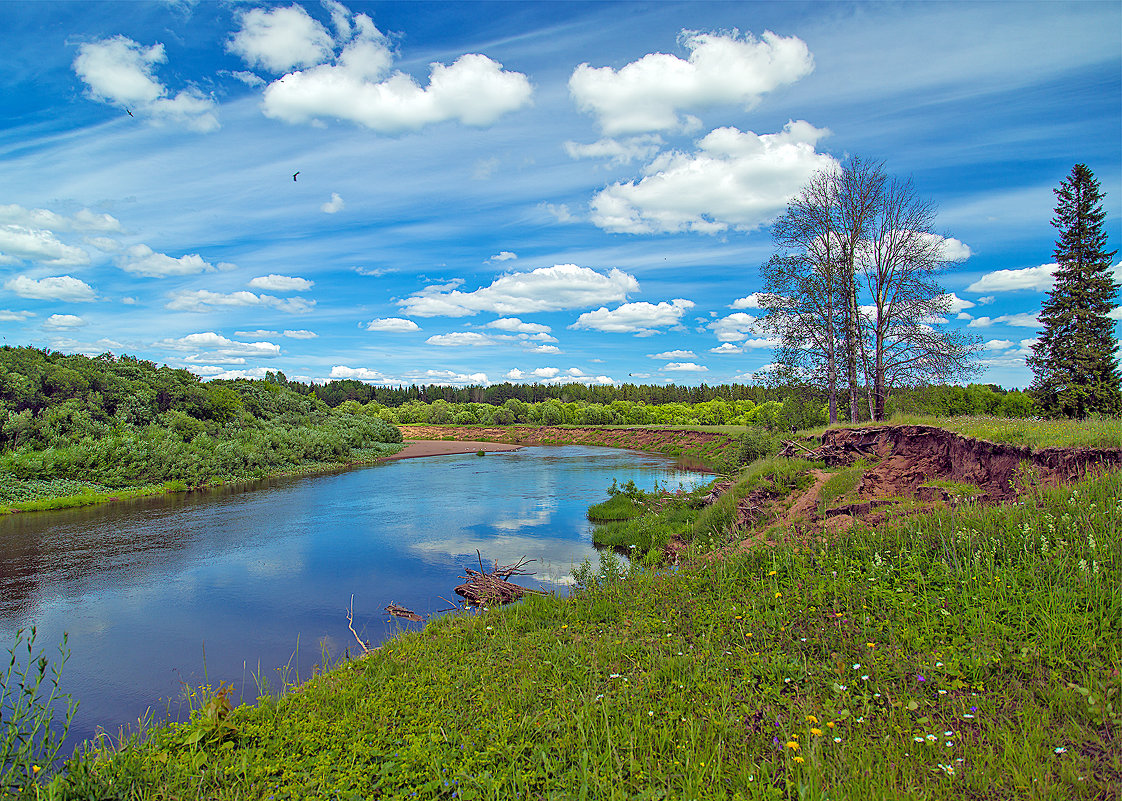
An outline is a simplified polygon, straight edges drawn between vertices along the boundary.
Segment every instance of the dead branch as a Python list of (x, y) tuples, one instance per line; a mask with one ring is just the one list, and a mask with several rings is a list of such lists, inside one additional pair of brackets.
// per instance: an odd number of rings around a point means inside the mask
[(464, 598), (469, 603), (480, 606), (504, 604), (518, 599), (527, 593), (544, 594), (539, 591), (530, 589), (513, 583), (508, 580), (512, 575), (533, 575), (522, 568), (531, 561), (523, 558), (513, 565), (501, 566), (494, 564), (491, 572), (485, 572), (482, 568), (482, 560), (477, 550), (481, 569), (477, 571), (470, 568), (465, 568), (465, 575), (459, 577), (466, 582), (454, 588), (455, 593)]
[(364, 654), (369, 654), (370, 650), (369, 646), (359, 636), (353, 627), (353, 594), (352, 594), (347, 614), (348, 626), (352, 633), (355, 637), (363, 651)]

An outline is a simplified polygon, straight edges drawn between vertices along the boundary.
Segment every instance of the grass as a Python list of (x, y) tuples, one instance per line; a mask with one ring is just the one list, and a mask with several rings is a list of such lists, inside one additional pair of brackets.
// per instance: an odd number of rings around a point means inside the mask
[[(572, 599), (541, 597), (480, 615), (451, 615), (392, 641), (366, 659), (347, 662), (288, 695), (231, 711), (222, 737), (201, 710), (190, 723), (154, 729), (125, 749), (91, 752), (55, 785), (54, 797), (207, 798), (664, 798), (826, 799), (1109, 798), (1122, 778), (1118, 741), (1122, 603), (1117, 590), (1122, 549), (1122, 480), (1118, 473), (1035, 493), (1014, 507), (966, 507), (844, 532), (817, 546), (763, 548), (698, 562), (688, 571), (632, 569), (628, 579), (595, 581)], [(772, 464), (780, 480), (803, 465)]]
[[(986, 507), (965, 503), (832, 533), (826, 540), (787, 531), (773, 546), (737, 551), (738, 503), (767, 496), (777, 500), (809, 484), (816, 462), (772, 457), (749, 465), (717, 503), (701, 505), (702, 490), (665, 499), (640, 517), (599, 527), (633, 539), (673, 529), (689, 546), (682, 568), (658, 567), (655, 537), (627, 570), (609, 556), (576, 572), (584, 588), (570, 598), (534, 597), (505, 608), (438, 618), (419, 632), (400, 635), (366, 658), (344, 663), (288, 693), (228, 712), (214, 692), (203, 695), (190, 722), (151, 729), (122, 745), (105, 743), (71, 764), (39, 796), (63, 799), (501, 798), (898, 799), (1112, 798), (1122, 784), (1122, 593), (1122, 472), (1096, 476), (1066, 487), (1032, 487), (1013, 505)], [(841, 498), (854, 478), (843, 469), (831, 479)]]
[(635, 499), (626, 494), (618, 494), (601, 503), (590, 505), (587, 515), (589, 520), (595, 522), (620, 521), (629, 520), (644, 514), (645, 507)]
[[(937, 417), (917, 415), (896, 415), (890, 421), (871, 425), (929, 425), (944, 428), (963, 435), (994, 442), (1028, 446), (1035, 449), (1049, 447), (1079, 447), (1122, 448), (1122, 419), (1055, 420), (978, 417)], [(825, 426), (806, 433), (821, 434)], [(838, 424), (846, 428), (850, 424)]]
[(819, 496), (819, 512), (832, 507), (838, 500), (848, 498), (856, 489), (869, 466), (864, 460), (860, 460), (851, 466), (838, 471), (828, 479), (821, 489)]

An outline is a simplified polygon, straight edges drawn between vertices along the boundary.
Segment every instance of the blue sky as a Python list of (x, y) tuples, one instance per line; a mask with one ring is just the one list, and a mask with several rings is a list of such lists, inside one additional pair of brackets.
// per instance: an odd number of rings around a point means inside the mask
[(856, 155), (880, 161), (937, 204), (939, 228), (958, 260), (942, 279), (956, 304), (946, 323), (983, 337), (983, 379), (1012, 388), (1032, 381), (1024, 361), (1051, 278), (1053, 190), (1078, 161), (1090, 166), (1103, 187), (1111, 248), (1122, 243), (1122, 5), (1115, 3), (422, 3), (65, 3), (0, 3), (4, 92), (0, 125), (0, 329), (6, 342), (84, 353), (126, 353), (211, 376), (259, 376), (272, 369), (309, 381), (351, 377), (381, 383), (616, 382), (711, 384), (747, 380), (772, 360), (770, 343), (753, 326), (759, 267), (772, 252), (768, 225), (812, 172)]

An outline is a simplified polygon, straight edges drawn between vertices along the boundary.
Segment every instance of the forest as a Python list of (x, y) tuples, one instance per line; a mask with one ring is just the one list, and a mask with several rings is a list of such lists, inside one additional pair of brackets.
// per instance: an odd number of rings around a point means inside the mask
[(124, 356), (107, 354), (94, 358), (30, 348), (3, 347), (0, 352), (0, 482), (9, 488), (25, 481), (64, 479), (89, 482), (112, 488), (171, 481), (189, 486), (254, 478), (315, 463), (366, 461), (396, 450), (402, 438), (399, 429), (353, 403), (332, 409), (312, 392), (300, 394), (274, 382), (244, 380), (203, 382), (190, 372)]

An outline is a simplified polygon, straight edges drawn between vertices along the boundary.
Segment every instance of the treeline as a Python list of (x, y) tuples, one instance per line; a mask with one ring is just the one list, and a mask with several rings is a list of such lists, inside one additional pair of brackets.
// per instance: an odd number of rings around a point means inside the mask
[[(695, 405), (717, 400), (729, 402), (748, 401), (757, 406), (771, 401), (801, 405), (826, 404), (826, 389), (809, 385), (779, 386), (728, 384), (691, 386), (622, 384), (617, 385), (551, 384), (501, 384), (460, 387), (434, 385), (376, 386), (352, 379), (334, 380), (321, 385), (288, 381), (281, 372), (267, 374), (266, 381), (278, 383), (304, 395), (313, 393), (330, 406), (335, 407), (348, 400), (394, 409), (412, 402), (427, 404), (443, 401), (454, 406), (479, 405), (501, 406), (511, 399), (531, 405), (553, 400), (566, 404), (613, 406), (618, 412), (620, 401), (636, 405), (657, 406), (669, 404)], [(888, 400), (886, 409), (889, 415), (900, 412), (946, 416), (974, 415), (979, 416), (1028, 417), (1040, 414), (1028, 392), (1007, 389), (993, 384), (935, 385), (897, 388)], [(476, 409), (477, 414), (487, 414), (482, 410)]]
[[(75, 479), (116, 487), (175, 480), (193, 486), (219, 480), (252, 478), (314, 462), (347, 462), (375, 457), (402, 439), (397, 424), (516, 425), (733, 425), (773, 432), (817, 426), (827, 422), (827, 397), (816, 386), (708, 385), (704, 386), (504, 384), (460, 388), (429, 385), (384, 388), (346, 379), (319, 385), (288, 381), (282, 373), (269, 373), (264, 380), (203, 380), (189, 372), (126, 356), (103, 355), (95, 358), (36, 349), (0, 347), (0, 484), (6, 480)], [(1030, 394), (991, 385), (903, 387), (892, 394), (887, 411), (949, 416), (966, 415), (1025, 417), (1036, 413)]]
[(115, 487), (174, 481), (193, 487), (214, 481), (253, 478), (311, 463), (356, 461), (389, 452), (402, 440), (399, 429), (355, 403), (333, 409), (313, 394), (297, 392), (274, 382), (244, 380), (203, 382), (191, 372), (125, 356), (104, 355), (94, 358), (35, 349), (0, 347), (0, 482), (45, 479), (75, 479)]

